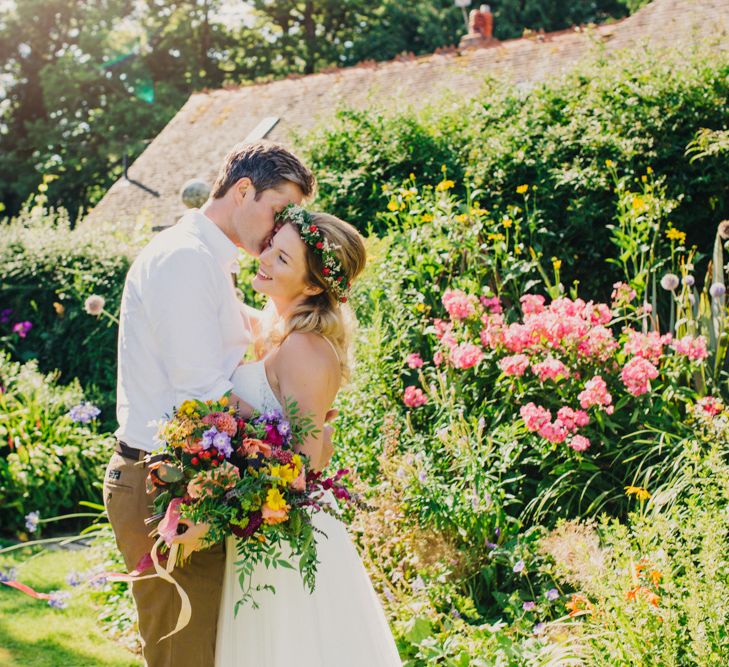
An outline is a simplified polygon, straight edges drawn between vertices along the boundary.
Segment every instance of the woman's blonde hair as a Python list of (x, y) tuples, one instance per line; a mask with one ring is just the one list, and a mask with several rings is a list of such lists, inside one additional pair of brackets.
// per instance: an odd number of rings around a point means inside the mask
[[(343, 380), (348, 379), (350, 371), (350, 344), (354, 326), (354, 317), (350, 307), (345, 303), (341, 303), (337, 295), (333, 293), (323, 274), (323, 265), (319, 255), (309, 244), (305, 244), (307, 269), (308, 273), (306, 279), (311, 285), (322, 288), (321, 293), (307, 297), (286, 319), (273, 322), (268, 331), (269, 341), (275, 345), (280, 344), (286, 337), (295, 332), (313, 332), (325, 337), (333, 344), (338, 356)], [(352, 225), (330, 214), (319, 212), (309, 212), (312, 224), (316, 225), (330, 245), (335, 248), (335, 254), (349, 282), (352, 283), (364, 269), (366, 262), (366, 250), (363, 237)]]

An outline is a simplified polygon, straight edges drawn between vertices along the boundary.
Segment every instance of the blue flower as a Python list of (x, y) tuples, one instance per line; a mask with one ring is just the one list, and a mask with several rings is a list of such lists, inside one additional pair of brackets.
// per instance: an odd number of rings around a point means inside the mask
[(39, 512), (33, 511), (25, 516), (25, 525), (27, 530), (31, 533), (35, 533), (39, 522), (40, 516)]
[(0, 571), (0, 582), (6, 582), (15, 580), (16, 578), (17, 569), (13, 567), (7, 570)]
[(80, 585), (83, 581), (83, 577), (79, 572), (73, 571), (67, 575), (66, 580), (69, 585), (73, 587)]
[(84, 402), (71, 408), (68, 415), (73, 422), (87, 424), (100, 415), (101, 410), (89, 402)]
[(48, 601), (49, 606), (56, 609), (65, 609), (67, 605), (66, 599), (70, 596), (70, 593), (62, 591), (54, 591)]

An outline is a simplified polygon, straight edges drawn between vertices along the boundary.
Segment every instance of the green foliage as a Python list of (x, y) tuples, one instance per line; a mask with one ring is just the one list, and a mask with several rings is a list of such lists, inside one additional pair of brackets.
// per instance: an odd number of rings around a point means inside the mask
[[(7, 322), (0, 324), (3, 347), (10, 349), (17, 360), (38, 359), (40, 370), (47, 373), (58, 371), (62, 382), (67, 383), (78, 377), (82, 382), (88, 397), (100, 406), (104, 423), (113, 424), (116, 378), (116, 347), (117, 327), (109, 318), (98, 319), (84, 312), (84, 301), (91, 293), (105, 297), (107, 312), (117, 313), (126, 274), (132, 257), (143, 241), (142, 237), (133, 239), (111, 228), (97, 229), (79, 228), (71, 232), (68, 218), (64, 213), (45, 209), (37, 203), (33, 208), (25, 210), (15, 221), (5, 226), (0, 244), (0, 310), (11, 309)], [(25, 321), (32, 322), (32, 328), (24, 338), (12, 333), (12, 324)]]
[(42, 519), (77, 509), (77, 502), (100, 496), (101, 467), (106, 461), (112, 448), (112, 439), (96, 433), (95, 425), (87, 426), (74, 423), (68, 415), (69, 409), (83, 401), (83, 395), (77, 382), (64, 388), (57, 385), (57, 376), (40, 374), (34, 361), (24, 365), (12, 362), (4, 354), (0, 356), (0, 382), (3, 388), (0, 398), (0, 524), (4, 531), (18, 531), (23, 525), (23, 517), (32, 511), (39, 511)]
[[(320, 180), (319, 207), (344, 217), (363, 229), (373, 228), (379, 235), (387, 232), (387, 219), (383, 214), (388, 195), (413, 172), (419, 182), (436, 182), (442, 164), (463, 196), (468, 183), (481, 192), (477, 198), (483, 208), (505, 210), (524, 201), (516, 188), (527, 183), (533, 188), (532, 204), (545, 232), (544, 254), (564, 259), (566, 270), (596, 296), (606, 296), (611, 279), (603, 272), (595, 272), (609, 253), (609, 230), (615, 207), (614, 177), (638, 177), (651, 168), (666, 178), (665, 200), (677, 202), (670, 218), (676, 228), (688, 234), (689, 244), (707, 247), (720, 220), (729, 217), (729, 191), (724, 174), (727, 168), (726, 151), (701, 149), (706, 143), (704, 127), (717, 130), (729, 123), (727, 59), (709, 46), (689, 55), (649, 52), (597, 58), (564, 78), (524, 91), (493, 81), (472, 101), (455, 104), (447, 99), (427, 109), (386, 115), (378, 111), (340, 111), (337, 121), (301, 140), (302, 147)], [(606, 159), (615, 163), (615, 175), (605, 171)], [(700, 160), (695, 152), (686, 153), (688, 147), (698, 147)]]

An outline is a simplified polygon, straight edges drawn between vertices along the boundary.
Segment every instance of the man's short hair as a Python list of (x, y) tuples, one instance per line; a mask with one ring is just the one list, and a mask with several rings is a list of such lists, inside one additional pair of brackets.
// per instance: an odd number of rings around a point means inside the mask
[(315, 187), (315, 178), (312, 172), (290, 151), (281, 145), (273, 142), (262, 140), (250, 143), (242, 143), (233, 147), (226, 157), (212, 189), (212, 198), (221, 198), (240, 178), (249, 177), (256, 191), (255, 199), (258, 199), (263, 191), (281, 185), (284, 181), (289, 181), (299, 186), (307, 199), (312, 195)]

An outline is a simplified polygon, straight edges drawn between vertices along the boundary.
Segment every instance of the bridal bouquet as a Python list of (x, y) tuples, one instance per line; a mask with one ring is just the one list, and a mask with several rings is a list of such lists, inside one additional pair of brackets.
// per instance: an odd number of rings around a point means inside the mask
[[(294, 568), (293, 560), (298, 557), (298, 567), (306, 588), (313, 591), (318, 561), (312, 517), (316, 511), (339, 512), (327, 500), (328, 491), (343, 501), (351, 498), (341, 479), (348, 472), (342, 469), (328, 479), (308, 468), (308, 457), (295, 451), (294, 447), (315, 431), (312, 419), (301, 415), (295, 402), (286, 403), (286, 416), (276, 412), (256, 413), (250, 420), (241, 419), (229, 405), (226, 396), (217, 401), (186, 400), (168, 420), (161, 423), (157, 436), (164, 446), (148, 457), (148, 491), (157, 492), (150, 524), (159, 521), (156, 531), (161, 541), (170, 547), (181, 518), (210, 525), (205, 544), (213, 544), (230, 535), (236, 536), (238, 574), (242, 595), (235, 608), (247, 602), (257, 607), (254, 596), (260, 590), (276, 591), (269, 585), (252, 585), (252, 576), (257, 566)], [(178, 554), (181, 563), (191, 554)]]

